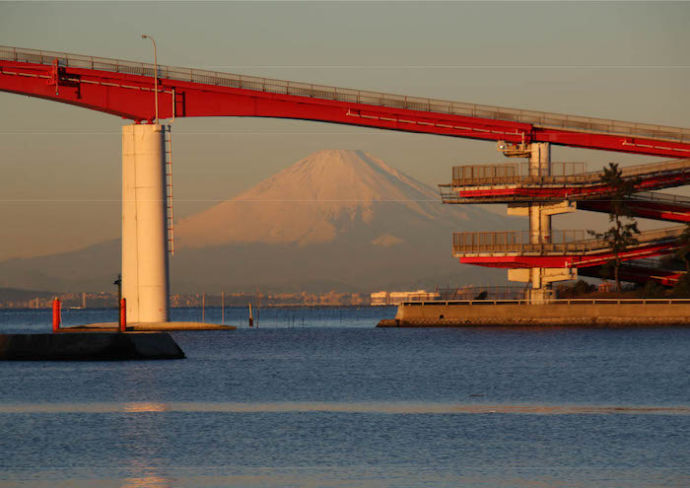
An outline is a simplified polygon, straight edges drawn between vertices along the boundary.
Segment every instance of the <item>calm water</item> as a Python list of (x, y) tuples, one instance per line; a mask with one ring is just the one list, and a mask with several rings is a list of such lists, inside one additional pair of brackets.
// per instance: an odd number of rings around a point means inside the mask
[[(690, 487), (690, 329), (581, 330), (577, 329), (534, 330), (480, 329), (435, 330), (373, 329), (378, 319), (394, 315), (394, 309), (262, 309), (258, 329), (243, 328), (233, 332), (182, 332), (173, 334), (189, 358), (181, 361), (139, 362), (0, 362), (0, 486), (199, 487), (226, 486), (320, 486), (633, 487)], [(0, 311), (0, 332), (48, 332), (50, 312)], [(65, 323), (114, 320), (114, 311), (65, 311)], [(199, 320), (200, 310), (174, 310), (173, 320)], [(246, 310), (226, 310), (228, 322), (246, 322)], [(220, 320), (220, 310), (209, 310), (208, 320)]]

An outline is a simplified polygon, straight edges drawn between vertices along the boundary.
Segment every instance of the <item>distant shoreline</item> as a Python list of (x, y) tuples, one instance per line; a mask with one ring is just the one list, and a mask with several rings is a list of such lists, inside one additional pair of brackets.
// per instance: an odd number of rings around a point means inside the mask
[[(361, 308), (384, 309), (397, 307), (397, 305), (371, 305), (367, 304), (357, 305), (307, 304), (271, 304), (258, 306), (252, 302), (253, 309), (286, 308), (333, 308), (331, 309), (341, 308), (356, 309)], [(0, 306), (0, 311), (46, 311), (51, 310), (51, 307), (40, 307), (36, 308), (26, 307), (4, 307)], [(110, 307), (88, 307), (84, 308), (78, 307), (68, 307), (62, 311), (90, 311), (117, 310), (116, 306)], [(202, 306), (171, 306), (170, 308), (175, 310), (192, 309), (202, 310)], [(224, 309), (246, 309), (249, 305), (225, 305)], [(221, 305), (208, 305), (204, 309), (221, 309)]]

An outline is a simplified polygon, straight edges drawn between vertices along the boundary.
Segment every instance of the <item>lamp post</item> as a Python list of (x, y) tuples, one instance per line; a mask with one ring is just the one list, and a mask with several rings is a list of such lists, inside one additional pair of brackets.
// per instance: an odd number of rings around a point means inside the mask
[(122, 275), (118, 273), (118, 278), (112, 283), (117, 286), (118, 290), (118, 296), (117, 303), (119, 313), (118, 320), (118, 324), (122, 323), (121, 315), (122, 311), (122, 309), (120, 305), (121, 304), (122, 296)]
[(157, 126), (159, 122), (158, 111), (158, 79), (157, 56), (157, 48), (155, 40), (150, 36), (142, 33), (141, 38), (144, 39), (149, 39), (152, 41), (154, 49), (154, 68), (155, 72), (154, 79), (154, 89), (155, 93), (154, 97), (155, 103), (155, 122)]

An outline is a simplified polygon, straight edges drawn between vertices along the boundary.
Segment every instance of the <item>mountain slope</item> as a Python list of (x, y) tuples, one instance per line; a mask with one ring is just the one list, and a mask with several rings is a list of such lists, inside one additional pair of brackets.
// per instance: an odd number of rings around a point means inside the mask
[(496, 222), (505, 220), (472, 207), (456, 208), (441, 205), (438, 194), (435, 190), (390, 167), (382, 161), (361, 151), (325, 150), (314, 154), (296, 163), (236, 197), (179, 222), (176, 227), (179, 246), (195, 248), (226, 244), (257, 243), (309, 245), (329, 242), (363, 233), (369, 236), (374, 244), (388, 247), (403, 242), (399, 235), (406, 227), (430, 224), (448, 227), (467, 224), (470, 219), (480, 216)]
[[(472, 283), (481, 285), (505, 280), (504, 271), (459, 265), (451, 254), (452, 232), (467, 230), (496, 230), (512, 227), (508, 219), (475, 206), (443, 206), (435, 190), (396, 170), (377, 158), (360, 151), (330, 150), (316, 153), (296, 163), (236, 197), (180, 221), (176, 226), (176, 256), (170, 260), (173, 292), (195, 292), (220, 289), (246, 291), (257, 289), (293, 291), (366, 291), (384, 288), (397, 289), (467, 284)], [(112, 241), (70, 253), (0, 263), (0, 286), (44, 288), (68, 290), (109, 290), (119, 267), (119, 242)]]

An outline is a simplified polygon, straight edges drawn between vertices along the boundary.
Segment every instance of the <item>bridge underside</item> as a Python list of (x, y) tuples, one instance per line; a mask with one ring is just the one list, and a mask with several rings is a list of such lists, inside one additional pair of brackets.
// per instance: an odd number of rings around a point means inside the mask
[[(686, 223), (690, 223), (690, 201), (681, 197), (676, 197), (672, 195), (652, 194), (652, 198), (636, 197), (632, 198), (627, 201), (627, 207), (635, 216), (643, 218), (673, 222)], [(578, 202), (578, 208), (584, 210), (606, 213), (610, 213), (612, 209), (611, 202), (606, 200), (587, 200)]]
[[(654, 282), (666, 287), (672, 287), (677, 285), (679, 281), (685, 274), (685, 270), (676, 270), (659, 267), (658, 263), (648, 266), (638, 264), (634, 261), (625, 263), (619, 268), (620, 280), (643, 285), (649, 282)], [(604, 270), (604, 266), (583, 268), (578, 271), (580, 275), (597, 278), (601, 278), (605, 272), (611, 274), (611, 269)]]

